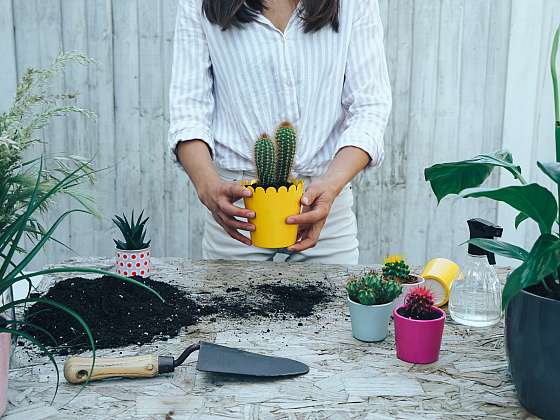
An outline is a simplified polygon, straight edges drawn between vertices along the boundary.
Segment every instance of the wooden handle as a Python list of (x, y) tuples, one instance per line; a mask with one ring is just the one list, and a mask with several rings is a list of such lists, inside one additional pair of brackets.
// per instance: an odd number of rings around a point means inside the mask
[[(158, 356), (154, 355), (139, 356), (116, 358), (96, 358), (94, 368), (89, 379), (90, 381), (94, 381), (109, 378), (121, 377), (132, 378), (142, 377), (147, 378), (158, 375)], [(88, 378), (92, 363), (92, 358), (75, 357), (71, 357), (64, 363), (64, 376), (69, 383), (76, 384), (83, 384)]]

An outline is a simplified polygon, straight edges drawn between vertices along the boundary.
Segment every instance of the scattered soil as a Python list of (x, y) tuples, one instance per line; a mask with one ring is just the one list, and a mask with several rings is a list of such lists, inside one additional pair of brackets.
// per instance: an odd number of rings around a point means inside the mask
[(399, 279), (399, 281), (403, 284), (415, 284), (419, 283), (419, 281), (418, 277), (411, 275), (404, 279)]
[(320, 304), (332, 301), (334, 291), (324, 284), (318, 285), (313, 284), (295, 285), (271, 284), (261, 284), (247, 289), (231, 288), (226, 290), (227, 295), (213, 297), (205, 310), (215, 310), (217, 315), (229, 318), (248, 318), (254, 316), (260, 316), (273, 318), (279, 315), (287, 315), (298, 318), (304, 318), (312, 315), (316, 306)]
[[(209, 316), (211, 321), (215, 321), (216, 317), (232, 319), (258, 316), (281, 319), (310, 317), (317, 305), (331, 301), (335, 292), (326, 284), (287, 285), (278, 283), (273, 284), (249, 285), (245, 288), (232, 287), (227, 289), (223, 295), (205, 295), (191, 296), (185, 291), (169, 284), (149, 279), (136, 278), (159, 293), (166, 302), (161, 302), (156, 296), (144, 289), (110, 277), (104, 277), (92, 280), (77, 277), (60, 281), (42, 297), (53, 300), (76, 311), (91, 329), (97, 348), (112, 348), (144, 344), (177, 336), (182, 328), (194, 325), (203, 317)], [(45, 329), (54, 336), (59, 347), (53, 350), (62, 355), (81, 352), (90, 349), (85, 331), (77, 320), (60, 310), (40, 302), (29, 307), (24, 316), (27, 321)], [(53, 344), (48, 336), (30, 327), (25, 327), (25, 331), (45, 344)]]
[[(437, 311), (433, 310), (429, 315), (422, 319), (423, 320), (434, 320), (439, 318), (443, 315)], [(404, 308), (401, 308), (397, 309), (397, 313), (402, 316), (411, 319), (410, 313), (403, 307)], [(414, 319), (418, 319), (416, 318), (411, 318)]]

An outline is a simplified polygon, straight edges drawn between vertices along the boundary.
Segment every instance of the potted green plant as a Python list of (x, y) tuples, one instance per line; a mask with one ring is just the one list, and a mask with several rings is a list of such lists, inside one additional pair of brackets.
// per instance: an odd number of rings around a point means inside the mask
[(291, 174), (295, 154), (297, 138), (295, 128), (288, 122), (284, 122), (277, 128), (274, 141), (265, 133), (255, 143), (254, 154), (258, 180), (244, 181), (243, 185), (253, 193), (251, 197), (244, 198), (245, 207), (254, 211), (256, 217), (250, 220), (255, 225), (255, 230), (251, 232), (252, 245), (263, 248), (287, 248), (296, 242), (298, 229), (297, 225), (287, 225), (286, 218), (300, 213), (301, 209), (300, 203), (304, 190), (304, 184), (302, 180), (292, 179)]
[(115, 264), (117, 273), (129, 277), (148, 277), (151, 269), (151, 255), (150, 240), (146, 241), (146, 224), (150, 218), (143, 219), (143, 210), (136, 220), (133, 211), (129, 222), (125, 214), (121, 217), (117, 215), (113, 218), (113, 222), (121, 232), (124, 240), (114, 239), (116, 247), (116, 259)]
[(395, 301), (395, 305), (399, 306), (403, 304), (408, 291), (417, 286), (423, 285), (425, 281), (423, 278), (417, 275), (411, 274), (410, 268), (403, 256), (395, 255), (385, 258), (382, 272), (385, 279), (393, 279), (399, 282), (402, 286), (403, 290), (400, 296)]
[[(469, 242), (488, 251), (521, 261), (521, 265), (509, 274), (502, 295), (502, 307), (506, 310), (505, 323), (506, 347), (511, 374), (520, 402), (530, 411), (543, 418), (560, 418), (560, 404), (552, 397), (560, 394), (560, 364), (557, 353), (560, 336), (558, 321), (560, 317), (560, 248), (558, 203), (553, 193), (539, 184), (526, 181), (519, 166), (514, 164), (511, 154), (504, 150), (490, 154), (481, 155), (469, 160), (434, 165), (425, 171), (425, 179), (429, 181), (438, 201), (451, 193), (467, 198), (487, 198), (508, 204), (519, 212), (515, 222), (516, 227), (528, 219), (533, 220), (540, 228), (540, 235), (530, 250), (506, 242), (489, 239), (474, 239)], [(551, 63), (555, 109), (556, 162), (537, 162), (538, 168), (557, 184), (560, 197), (560, 103), (556, 65), (560, 32), (559, 26), (554, 38)], [(518, 183), (515, 185), (496, 188), (480, 188), (496, 167), (506, 169)]]
[[(74, 213), (85, 213), (90, 214), (88, 210), (76, 209), (64, 212), (40, 238), (29, 251), (23, 251), (22, 240), (30, 220), (48, 200), (61, 191), (75, 184), (83, 174), (79, 174), (83, 168), (79, 168), (64, 177), (47, 191), (40, 192), (42, 176), (42, 159), (41, 161), (36, 182), (25, 211), (11, 223), (5, 227), (0, 237), (0, 296), (6, 295), (14, 284), (21, 282), (31, 282), (32, 278), (49, 274), (73, 272), (86, 273), (92, 273), (116, 277), (141, 287), (155, 294), (161, 299), (159, 295), (151, 289), (138, 281), (101, 270), (89, 268), (69, 267), (59, 267), (23, 273), (24, 271), (47, 242), (51, 239), (57, 228), (67, 217)], [(0, 340), (2, 355), (0, 377), (0, 386), (6, 388), (8, 373), (6, 358), (9, 335), (22, 337), (29, 340), (45, 352), (52, 362), (56, 370), (57, 378), (59, 374), (57, 365), (46, 345), (56, 345), (56, 339), (45, 330), (27, 321), (20, 321), (12, 317), (0, 316), (0, 334), (3, 334)], [(29, 297), (12, 301), (6, 301), (0, 305), (0, 315), (4, 315), (18, 306), (36, 302), (40, 302), (58, 309), (77, 319), (86, 332), (90, 344), (95, 356), (95, 346), (93, 337), (89, 328), (78, 313), (64, 305), (43, 297)], [(41, 331), (52, 340), (48, 343), (41, 343), (18, 327), (22, 326)], [(0, 403), (0, 408), (4, 409), (6, 393), (2, 393)], [(22, 258), (17, 258), (19, 253)]]
[(369, 272), (359, 276), (355, 276), (350, 278), (346, 285), (348, 296), (347, 300), (350, 312), (352, 329), (352, 333), (355, 338), (361, 341), (368, 342), (374, 342), (384, 340), (388, 334), (388, 327), (391, 314), (394, 307), (394, 300), (402, 293), (402, 286), (398, 281), (390, 279), (386, 280), (380, 275), (374, 272)]
[(405, 303), (395, 308), (393, 312), (395, 332), (395, 341), (397, 357), (405, 362), (420, 364), (429, 364), (438, 361), (446, 315), (444, 311), (434, 306), (434, 298), (432, 292), (424, 287), (417, 286), (409, 291), (405, 299)]

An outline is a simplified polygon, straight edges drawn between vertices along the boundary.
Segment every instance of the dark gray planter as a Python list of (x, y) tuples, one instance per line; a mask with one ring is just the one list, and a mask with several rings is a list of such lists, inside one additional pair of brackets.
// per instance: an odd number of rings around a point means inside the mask
[(509, 360), (510, 370), (520, 403), (530, 412), (545, 419), (560, 419), (560, 404), (558, 400), (560, 396), (560, 358), (559, 354), (560, 344), (560, 301), (545, 298), (524, 290), (512, 299), (506, 311), (505, 326), (506, 347)]

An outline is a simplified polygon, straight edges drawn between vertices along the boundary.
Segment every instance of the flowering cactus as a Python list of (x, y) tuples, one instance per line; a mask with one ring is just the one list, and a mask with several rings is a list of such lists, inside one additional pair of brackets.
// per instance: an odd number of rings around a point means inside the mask
[(430, 316), (433, 312), (434, 299), (433, 294), (430, 290), (424, 287), (415, 287), (407, 294), (405, 301), (405, 309), (411, 319), (423, 320), (430, 319)]
[(387, 279), (393, 279), (397, 280), (401, 282), (406, 282), (410, 275), (410, 268), (405, 261), (403, 257), (399, 256), (393, 256), (385, 259), (385, 262), (382, 270), (383, 272), (383, 276)]

